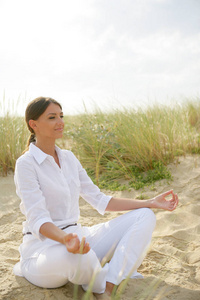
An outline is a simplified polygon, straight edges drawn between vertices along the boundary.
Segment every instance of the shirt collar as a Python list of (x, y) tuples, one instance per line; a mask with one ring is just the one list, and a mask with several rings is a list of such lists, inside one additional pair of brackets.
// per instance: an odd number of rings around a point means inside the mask
[[(29, 147), (29, 153), (34, 156), (34, 157), (38, 163), (39, 164), (41, 164), (49, 155), (44, 152), (36, 146), (35, 145), (34, 143), (31, 143)], [(58, 156), (61, 156), (61, 149), (57, 146), (55, 144), (56, 153), (57, 151)]]

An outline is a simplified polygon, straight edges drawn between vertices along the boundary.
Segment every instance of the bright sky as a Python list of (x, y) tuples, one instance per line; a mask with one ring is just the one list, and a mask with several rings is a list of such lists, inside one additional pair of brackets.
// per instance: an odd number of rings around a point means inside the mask
[[(200, 0), (33, 0), (0, 0), (0, 101), (5, 93), (5, 99), (8, 104), (10, 99), (16, 101), (20, 97), (26, 103), (38, 96), (50, 96), (61, 102), (65, 113), (76, 113), (83, 111), (83, 101), (88, 109), (95, 103), (103, 110), (124, 106), (140, 106), (156, 102), (168, 104), (186, 97), (200, 97)], [(20, 112), (24, 113), (24, 107), (19, 105)]]

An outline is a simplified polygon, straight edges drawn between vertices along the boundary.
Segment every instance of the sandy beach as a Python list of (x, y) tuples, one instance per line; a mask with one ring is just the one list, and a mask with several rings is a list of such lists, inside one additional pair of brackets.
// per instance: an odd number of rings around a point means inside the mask
[[(173, 181), (168, 182), (165, 180), (158, 182), (153, 186), (138, 191), (133, 190), (113, 193), (105, 192), (108, 194), (130, 198), (142, 197), (148, 198), (173, 188), (179, 197), (180, 203), (175, 212), (170, 212), (158, 210), (154, 210), (157, 218), (157, 224), (153, 235), (152, 242), (146, 257), (143, 262), (138, 271), (144, 276), (144, 279), (133, 279), (129, 280), (120, 298), (123, 300), (135, 299), (134, 300), (142, 299), (183, 300), (200, 300), (200, 188), (200, 156), (188, 156), (179, 158), (177, 162), (169, 166), (173, 176)], [(12, 173), (7, 177), (0, 177), (0, 286), (0, 299), (19, 300), (25, 299), (38, 300), (50, 299), (67, 300), (73, 299), (74, 287), (71, 283), (57, 289), (44, 289), (34, 286), (23, 278), (14, 276), (12, 270), (13, 266), (19, 259), (18, 248), (22, 240), (22, 223), (24, 219), (19, 209), (19, 205), (20, 201), (15, 193), (15, 187)], [(80, 200), (81, 214), (80, 222), (85, 225), (91, 225), (106, 221), (120, 214), (118, 213), (106, 213), (104, 217), (100, 215), (82, 199)], [(82, 298), (84, 293), (80, 286), (78, 290), (78, 299)]]

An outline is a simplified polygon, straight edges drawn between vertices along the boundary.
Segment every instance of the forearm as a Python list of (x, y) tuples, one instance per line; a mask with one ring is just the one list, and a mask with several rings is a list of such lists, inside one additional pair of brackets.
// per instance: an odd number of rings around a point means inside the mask
[(148, 208), (153, 208), (154, 206), (154, 199), (144, 200), (140, 200), (121, 198), (116, 198), (112, 197), (107, 206), (106, 211), (123, 211), (130, 210), (147, 207)]
[(65, 245), (64, 238), (66, 235), (66, 233), (52, 223), (48, 222), (43, 224), (42, 225), (40, 228), (40, 233), (44, 236), (51, 239), (61, 243)]
[(64, 244), (69, 252), (75, 254), (85, 254), (89, 252), (90, 250), (90, 248), (89, 243), (86, 243), (86, 240), (84, 236), (81, 241), (81, 243), (76, 233), (71, 233), (67, 234), (59, 228), (52, 223), (48, 222), (46, 223), (44, 223), (40, 228), (40, 233), (46, 237), (61, 243)]

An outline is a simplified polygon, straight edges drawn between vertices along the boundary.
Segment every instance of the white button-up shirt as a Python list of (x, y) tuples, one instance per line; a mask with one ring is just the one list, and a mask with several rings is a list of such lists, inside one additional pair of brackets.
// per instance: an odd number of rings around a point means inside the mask
[(107, 196), (100, 191), (98, 187), (92, 182), (78, 160), (72, 152), (68, 150), (62, 150), (56, 146), (56, 150), (61, 168), (56, 163), (53, 157), (47, 154), (42, 151), (32, 143), (31, 143), (28, 151), (19, 158), (16, 163), (15, 174), (14, 178), (16, 186), (16, 191), (21, 200), (20, 208), (22, 213), (26, 216), (26, 220), (23, 224), (23, 233), (30, 232), (42, 241), (45, 238), (39, 232), (41, 225), (47, 222), (51, 222), (60, 227), (77, 222), (80, 214), (79, 205), (79, 197), (80, 195), (97, 210), (100, 214), (104, 214), (106, 208), (112, 196)]

